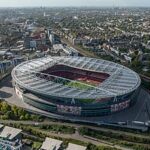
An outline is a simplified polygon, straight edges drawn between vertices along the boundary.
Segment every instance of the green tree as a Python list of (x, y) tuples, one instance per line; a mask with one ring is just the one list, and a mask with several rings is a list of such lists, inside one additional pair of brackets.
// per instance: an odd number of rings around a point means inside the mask
[(25, 115), (25, 120), (29, 120), (30, 118), (30, 116), (27, 112)]
[(1, 109), (2, 112), (5, 113), (8, 111), (11, 111), (11, 107), (5, 102), (2, 102)]
[(20, 117), (21, 116), (25, 116), (25, 111), (21, 108), (19, 108), (18, 111), (18, 116)]
[(14, 114), (15, 117), (19, 116), (18, 115), (18, 110), (17, 106), (12, 106), (12, 110)]
[(21, 120), (25, 120), (25, 119), (24, 115), (21, 115), (19, 119)]
[(11, 111), (7, 111), (5, 114), (5, 116), (8, 118), (6, 119), (11, 119), (12, 118)]

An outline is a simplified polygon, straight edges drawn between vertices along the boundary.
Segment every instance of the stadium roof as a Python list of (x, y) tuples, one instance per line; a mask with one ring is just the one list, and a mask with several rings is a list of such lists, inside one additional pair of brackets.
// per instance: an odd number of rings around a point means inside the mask
[[(114, 97), (128, 93), (133, 91), (139, 87), (141, 82), (139, 75), (130, 69), (126, 67), (116, 63), (100, 59), (91, 58), (83, 57), (45, 57), (43, 58), (27, 61), (19, 65), (15, 68), (14, 69), (12, 73), (12, 76), (17, 83), (18, 84), (25, 88), (29, 89), (31, 91), (37, 92), (43, 94), (63, 97), (76, 98), (105, 98)], [(89, 87), (88, 89), (82, 89), (68, 86), (63, 84), (62, 82), (68, 81), (70, 79), (67, 79), (43, 73), (40, 72), (44, 70), (45, 70), (55, 65), (64, 65), (69, 66), (75, 68), (86, 70), (103, 73), (106, 73), (110, 75), (107, 79), (96, 87), (89, 85), (85, 85)], [(85, 84), (83, 83), (79, 83), (83, 85)]]

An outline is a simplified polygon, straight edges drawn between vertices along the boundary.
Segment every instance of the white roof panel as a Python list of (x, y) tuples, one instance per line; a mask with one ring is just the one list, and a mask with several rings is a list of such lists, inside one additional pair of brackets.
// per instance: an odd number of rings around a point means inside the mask
[[(46, 94), (55, 95), (56, 94), (63, 97), (72, 97), (76, 96), (76, 98), (83, 98), (83, 96), (86, 98), (101, 98), (119, 96), (133, 91), (139, 87), (141, 82), (139, 75), (133, 71), (126, 67), (116, 63), (104, 60), (84, 57), (45, 57), (43, 58), (27, 61), (17, 66), (13, 71), (14, 78), (18, 83), (27, 88), (30, 90), (30, 88), (33, 90), (43, 93), (45, 92)], [(43, 73), (40, 71), (45, 70), (55, 65), (56, 64), (61, 65), (65, 65), (71, 67), (84, 70), (92, 71), (96, 72), (109, 74), (109, 77), (97, 87), (93, 87), (89, 89), (80, 89), (72, 87), (68, 87), (70, 92), (64, 92), (65, 87), (63, 90), (62, 86), (67, 86), (62, 84), (64, 83), (58, 81), (62, 81), (64, 82), (69, 80), (67, 79)], [(49, 85), (52, 87), (47, 87), (48, 83), (43, 84), (43, 82), (42, 75), (43, 76), (46, 82), (54, 83)], [(38, 80), (42, 80), (38, 82), (37, 81), (35, 77), (37, 74), (42, 76), (38, 78)], [(23, 78), (19, 77), (18, 78), (19, 72), (23, 74)], [(55, 86), (55, 91), (60, 91), (58, 92), (52, 92), (52, 90)], [(37, 66), (39, 67), (35, 69), (35, 68), (31, 66)], [(29, 76), (29, 78), (24, 78), (24, 76)], [(70, 90), (71, 88), (76, 89), (74, 90)], [(42, 86), (42, 89), (37, 87), (39, 87)], [(84, 94), (83, 93), (89, 93), (87, 94), (82, 95)], [(55, 81), (51, 79), (56, 79)], [(32, 86), (32, 85), (36, 85), (37, 86)], [(46, 62), (46, 64), (44, 63), (42, 62)], [(36, 82), (35, 84), (33, 83)], [(56, 84), (57, 86), (54, 85)]]
[(65, 150), (85, 150), (88, 149), (84, 146), (82, 146), (75, 144), (69, 143), (67, 149)]
[(43, 143), (41, 148), (39, 149), (42, 150), (58, 150), (63, 142), (62, 141), (50, 138), (47, 137)]
[(10, 140), (11, 140), (16, 137), (16, 136), (22, 132), (22, 131), (23, 130), (14, 128), (6, 126), (5, 126), (1, 133), (0, 132), (0, 137), (9, 139)]

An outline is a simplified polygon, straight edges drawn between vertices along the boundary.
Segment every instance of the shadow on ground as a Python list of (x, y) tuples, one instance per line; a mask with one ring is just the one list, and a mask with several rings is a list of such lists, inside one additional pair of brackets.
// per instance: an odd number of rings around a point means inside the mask
[[(2, 80), (0, 82), (0, 88), (5, 87), (13, 88), (12, 87), (12, 79), (10, 75), (8, 76)], [(0, 94), (0, 96), (1, 96), (1, 95)]]
[(12, 94), (2, 91), (0, 91), (0, 98), (5, 99), (5, 98), (9, 98), (13, 95)]

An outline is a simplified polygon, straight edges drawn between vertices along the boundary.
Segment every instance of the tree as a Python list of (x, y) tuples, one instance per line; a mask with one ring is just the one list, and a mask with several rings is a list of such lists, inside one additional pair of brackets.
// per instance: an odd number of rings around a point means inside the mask
[(20, 117), (21, 116), (25, 116), (25, 111), (21, 108), (19, 108), (18, 111), (18, 116)]
[(12, 106), (12, 110), (14, 114), (15, 118), (16, 117), (18, 116), (18, 108), (16, 106)]
[(24, 120), (25, 118), (22, 114), (20, 117), (20, 120)]
[(94, 145), (91, 143), (90, 142), (87, 146), (87, 150), (98, 150), (98, 148)]
[(5, 116), (8, 118), (6, 119), (11, 119), (12, 115), (11, 116), (11, 111), (7, 111), (5, 114)]
[(30, 116), (27, 112), (25, 115), (25, 120), (29, 120), (30, 118)]
[(5, 113), (8, 111), (11, 111), (11, 107), (5, 102), (2, 102), (1, 109), (2, 112)]

